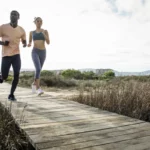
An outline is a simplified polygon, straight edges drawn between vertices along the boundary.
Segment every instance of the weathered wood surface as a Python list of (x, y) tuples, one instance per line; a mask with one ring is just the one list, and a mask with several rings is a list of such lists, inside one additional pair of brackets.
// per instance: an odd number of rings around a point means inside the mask
[(18, 102), (14, 103), (10, 103), (7, 98), (10, 88), (9, 84), (3, 83), (5, 84), (0, 85), (0, 102), (10, 109), (14, 117), (19, 124), (22, 129), (26, 132), (31, 142), (36, 149), (37, 150), (150, 150), (150, 123), (128, 117), (105, 111), (85, 105), (81, 104), (71, 101), (62, 99), (57, 97), (50, 93), (45, 94), (42, 96), (37, 96), (36, 94), (32, 94), (30, 89), (22, 88), (18, 87), (16, 93), (16, 97), (18, 98)]

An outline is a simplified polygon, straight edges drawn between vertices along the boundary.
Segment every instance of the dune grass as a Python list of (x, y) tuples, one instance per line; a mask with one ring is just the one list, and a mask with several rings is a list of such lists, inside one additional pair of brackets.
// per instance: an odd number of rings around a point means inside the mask
[(9, 110), (5, 108), (5, 106), (0, 103), (0, 150), (29, 150), (30, 145), (26, 136), (24, 132), (20, 129), (16, 123), (16, 122)]
[(91, 106), (100, 108), (101, 109), (106, 110), (120, 114), (128, 116), (150, 122), (150, 83), (148, 82), (143, 82), (135, 80), (131, 80), (125, 81), (119, 79), (115, 79), (96, 86), (94, 88), (89, 86), (88, 91), (89, 92), (84, 92), (87, 91), (87, 86), (85, 91), (85, 87), (80, 89), (80, 94), (77, 96), (73, 96), (71, 99), (80, 103), (86, 104)]

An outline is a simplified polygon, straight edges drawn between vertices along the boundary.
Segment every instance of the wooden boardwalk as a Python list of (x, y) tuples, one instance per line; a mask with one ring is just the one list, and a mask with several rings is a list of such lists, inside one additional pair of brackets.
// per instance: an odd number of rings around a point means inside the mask
[[(61, 99), (53, 95), (46, 94), (40, 97), (32, 94), (30, 89), (22, 88), (18, 87), (16, 94), (17, 99), (18, 97), (18, 102), (12, 104), (11, 112), (16, 119), (20, 126), (28, 135), (31, 142), (36, 149), (37, 150), (150, 150), (150, 124), (140, 120), (134, 119), (109, 112), (100, 110), (96, 108), (91, 107), (71, 101), (67, 100)], [(7, 106), (11, 106), (7, 100), (7, 96), (11, 86), (5, 83), (0, 86), (0, 101)]]

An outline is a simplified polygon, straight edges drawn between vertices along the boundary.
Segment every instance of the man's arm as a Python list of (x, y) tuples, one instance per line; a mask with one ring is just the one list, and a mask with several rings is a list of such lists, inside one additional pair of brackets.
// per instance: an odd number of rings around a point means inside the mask
[[(0, 45), (8, 46), (9, 45), (9, 41), (0, 41)], [(0, 39), (2, 36), (2, 26), (0, 26)]]
[(23, 46), (24, 47), (28, 46), (27, 45), (26, 37), (26, 33), (24, 29), (22, 27), (23, 33), (21, 38)]
[(26, 40), (22, 40), (23, 47), (26, 47), (27, 45), (27, 44)]
[(4, 45), (4, 42), (0, 41), (0, 45)]
[[(2, 26), (0, 26), (0, 37), (2, 37)], [(4, 42), (0, 41), (0, 45), (4, 45)]]
[(0, 27), (0, 37), (2, 37), (2, 24)]
[(0, 45), (8, 46), (9, 45), (9, 41), (4, 41), (6, 42), (0, 41)]

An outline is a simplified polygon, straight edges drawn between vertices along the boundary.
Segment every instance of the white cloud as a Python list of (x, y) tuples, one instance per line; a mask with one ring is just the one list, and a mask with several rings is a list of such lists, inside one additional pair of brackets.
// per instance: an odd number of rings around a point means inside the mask
[(132, 19), (135, 19), (141, 22), (142, 24), (142, 21), (150, 21), (150, 12), (149, 14), (150, 10), (149, 12), (150, 6), (150, 1), (148, 0), (143, 0), (145, 1), (141, 0), (117, 0), (113, 1), (111, 0), (111, 3), (110, 4), (115, 6), (117, 10), (116, 14), (117, 13), (119, 15), (126, 16), (130, 16), (128, 17), (132, 16)]
[(117, 0), (115, 1), (116, 3), (115, 2), (117, 9), (118, 7), (118, 11), (119, 11), (134, 12), (138, 10), (139, 10), (139, 9), (141, 6), (141, 0)]
[[(19, 0), (9, 1), (9, 7), (4, 0), (2, 3), (4, 7), (0, 11), (1, 16), (0, 24), (4, 23), (9, 21), (9, 14), (12, 9), (17, 9), (20, 13), (21, 16), (19, 24), (24, 27), (28, 34), (30, 30), (34, 30), (33, 18), (36, 16), (41, 16), (44, 22), (43, 27), (49, 31), (51, 40), (51, 45), (47, 47), (47, 59), (43, 69), (72, 68), (87, 68), (91, 67), (96, 68), (110, 68), (125, 71), (139, 71), (145, 69), (149, 69), (150, 60), (149, 57), (150, 42), (149, 38), (150, 32), (150, 24), (149, 20), (150, 16), (150, 0), (146, 0), (144, 5), (141, 0), (88, 0), (52, 0), (46, 1), (43, 4), (28, 0), (23, 5)], [(28, 48), (24, 49), (21, 48), (22, 62), (22, 68), (34, 68), (31, 57), (31, 49)]]

